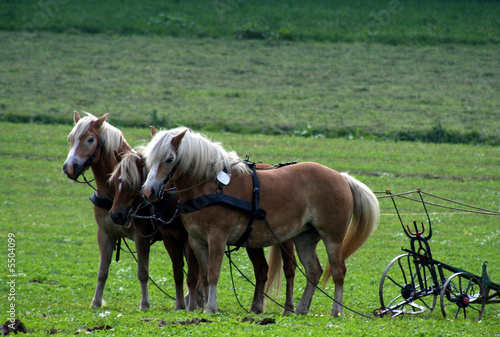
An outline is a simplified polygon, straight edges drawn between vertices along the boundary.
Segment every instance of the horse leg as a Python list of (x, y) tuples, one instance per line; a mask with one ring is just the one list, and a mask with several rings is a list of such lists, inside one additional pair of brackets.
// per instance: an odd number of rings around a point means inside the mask
[(186, 251), (186, 257), (188, 264), (188, 271), (187, 275), (186, 282), (188, 288), (187, 303), (187, 307), (186, 311), (191, 312), (197, 310), (202, 307), (203, 302), (201, 296), (198, 295), (198, 291), (197, 287), (200, 275), (198, 261), (190, 245), (186, 243), (185, 247)]
[(115, 244), (116, 238), (111, 236), (106, 232), (98, 225), (97, 235), (97, 239), (100, 252), (100, 261), (97, 279), (97, 284), (95, 292), (93, 299), (91, 303), (91, 307), (101, 307), (103, 300), (103, 295), (105, 284), (107, 280), (113, 252), (113, 249)]
[(296, 314), (307, 314), (309, 311), (311, 303), (317, 284), (318, 284), (323, 271), (316, 253), (316, 246), (320, 239), (319, 234), (315, 231), (310, 231), (301, 234), (293, 239), (299, 258), (305, 269), (306, 276), (308, 280), (303, 294), (297, 307)]
[(331, 314), (331, 316), (335, 317), (343, 315), (343, 309), (342, 305), (343, 297), (343, 290), (345, 275), (347, 270), (344, 259), (342, 257), (342, 243), (330, 243), (325, 241), (325, 245), (327, 252), (332, 273), (332, 277), (335, 285), (334, 298), (334, 302)]
[(294, 300), (293, 296), (294, 286), (294, 280), (296, 268), (296, 260), (294, 252), (294, 245), (292, 239), (283, 243), (281, 248), (283, 263), (283, 267), (286, 280), (286, 293), (285, 308), (282, 314), (291, 314), (294, 309)]
[(252, 304), (250, 309), (250, 313), (251, 312), (258, 314), (262, 313), (264, 310), (264, 296), (263, 291), (267, 280), (268, 266), (263, 249), (257, 249), (247, 248), (247, 253), (253, 265), (255, 278), (256, 282)]
[(224, 255), (225, 244), (228, 238), (224, 239), (219, 236), (215, 237), (209, 237), (209, 261), (207, 277), (208, 287), (208, 295), (204, 309), (204, 313), (217, 313), (218, 309), (217, 304), (217, 289), (220, 273), (222, 263)]
[(141, 295), (140, 310), (145, 310), (150, 308), (150, 303), (148, 291), (149, 271), (149, 264), (150, 242), (149, 238), (145, 238), (135, 234), (134, 239), (136, 247), (138, 262), (137, 276), (140, 283), (141, 289)]
[(183, 293), (183, 282), (184, 278), (183, 271), (184, 264), (183, 255), (183, 245), (179, 241), (174, 239), (168, 238), (164, 235), (164, 245), (171, 259), (172, 263), (173, 273), (175, 288), (175, 300), (174, 311), (182, 310), (186, 308), (185, 301)]
[(198, 263), (199, 269), (199, 275), (202, 287), (203, 295), (206, 304), (208, 297), (208, 282), (207, 278), (209, 262), (209, 258), (208, 247), (203, 243), (201, 243), (195, 240), (189, 235), (189, 244), (195, 255)]

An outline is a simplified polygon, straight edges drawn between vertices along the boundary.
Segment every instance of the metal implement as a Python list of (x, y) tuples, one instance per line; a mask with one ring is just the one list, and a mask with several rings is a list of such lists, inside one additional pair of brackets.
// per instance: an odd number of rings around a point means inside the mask
[[(405, 314), (413, 315), (433, 311), (439, 299), (439, 304), (444, 317), (481, 320), (486, 304), (500, 303), (500, 285), (491, 281), (487, 273), (487, 262), (483, 263), (481, 275), (477, 275), (434, 259), (429, 243), (432, 236), (432, 224), (422, 194), (420, 190), (415, 191), (419, 196), (428, 220), (427, 229), (423, 222), (419, 226), (415, 220), (412, 227), (404, 224), (395, 201), (395, 196), (389, 190), (385, 191), (391, 198), (405, 234), (410, 240), (410, 248), (401, 248), (405, 253), (394, 258), (386, 267), (382, 275), (379, 288), (379, 295), (381, 307), (373, 312), (377, 316), (397, 316)], [(445, 271), (452, 274), (445, 278)]]

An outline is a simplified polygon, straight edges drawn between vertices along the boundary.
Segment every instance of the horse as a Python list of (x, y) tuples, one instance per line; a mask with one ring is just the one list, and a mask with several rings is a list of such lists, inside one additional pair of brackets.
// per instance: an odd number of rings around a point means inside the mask
[[(247, 248), (259, 248), (270, 246), (292, 239), (308, 280), (296, 310), (296, 314), (307, 314), (317, 285), (323, 271), (316, 252), (317, 245), (321, 239), (325, 246), (335, 288), (332, 316), (343, 316), (343, 290), (346, 271), (345, 260), (363, 245), (376, 228), (380, 212), (377, 198), (367, 186), (346, 173), (341, 173), (317, 163), (307, 162), (284, 166), (278, 169), (257, 171), (250, 165), (240, 159), (234, 151), (228, 152), (218, 143), (188, 129), (180, 127), (172, 130), (156, 132), (144, 151), (149, 173), (143, 188), (143, 194), (146, 200), (153, 201), (157, 199), (165, 183), (174, 183), (179, 193), (182, 220), (189, 234), (189, 241), (198, 259), (206, 294), (204, 313), (217, 313), (217, 288), (225, 245), (235, 245), (249, 229), (254, 228), (245, 239)], [(225, 199), (233, 200), (233, 204), (229, 205), (219, 201)]]
[[(165, 246), (171, 258), (173, 267), (176, 287), (176, 303), (183, 303), (182, 291), (183, 273), (183, 263), (182, 254), (185, 247), (188, 258), (188, 272), (187, 281), (189, 298), (187, 312), (199, 309), (198, 303), (190, 294), (196, 294), (196, 285), (198, 278), (198, 263), (188, 243), (188, 234), (179, 217), (175, 217), (175, 209), (179, 199), (178, 194), (171, 190), (172, 194), (167, 198), (163, 198), (154, 204), (154, 209), (159, 210), (159, 216), (165, 221), (169, 220), (169, 224), (160, 225), (159, 229), (163, 236)], [(140, 209), (143, 202), (141, 198), (141, 188), (147, 176), (145, 161), (139, 149), (136, 153), (130, 152), (123, 154), (115, 153), (118, 163), (109, 181), (115, 185), (115, 194), (110, 214), (114, 222), (122, 225), (131, 217), (136, 225), (140, 229), (142, 218), (134, 218), (136, 209)], [(280, 253), (280, 247), (274, 245), (270, 250), (270, 264), (268, 269), (266, 260), (262, 249), (248, 249), (247, 253), (254, 266), (256, 283), (256, 287), (250, 311), (257, 314), (263, 312), (264, 302), (263, 294), (260, 290), (265, 289), (266, 293), (273, 284), (273, 280), (278, 283), (279, 266), (283, 265), (287, 282), (286, 300), (283, 311), (288, 314), (294, 310), (293, 286), (295, 271), (295, 258), (293, 248), (293, 242), (289, 241), (284, 243), (285, 251)], [(176, 304), (175, 308), (179, 309), (183, 306)], [(269, 165), (258, 164), (262, 167), (270, 167)], [(152, 211), (148, 208), (148, 212)]]
[(139, 235), (134, 227), (127, 227), (115, 225), (109, 217), (109, 210), (115, 190), (114, 186), (108, 183), (108, 179), (117, 163), (113, 151), (127, 152), (132, 150), (121, 132), (106, 121), (108, 113), (98, 118), (90, 114), (82, 118), (75, 110), (73, 118), (75, 125), (68, 137), (70, 145), (68, 156), (63, 166), (63, 172), (71, 179), (76, 181), (88, 168), (92, 169), (97, 189), (91, 198), (94, 203), (94, 213), (97, 226), (97, 240), (100, 252), (100, 260), (97, 278), (97, 285), (90, 307), (101, 307), (103, 303), (103, 294), (115, 245), (120, 238), (129, 238), (135, 242), (138, 260), (138, 267), (137, 274), (141, 287), (141, 293), (140, 310), (151, 308), (148, 293), (150, 238), (146, 238)]
[[(175, 288), (175, 300), (174, 311), (186, 309), (188, 312), (197, 310), (201, 307), (201, 303), (196, 295), (199, 269), (197, 260), (187, 242), (188, 236), (180, 218), (176, 216), (176, 211), (178, 196), (174, 193), (171, 198), (162, 199), (153, 205), (144, 201), (141, 197), (141, 188), (147, 173), (143, 158), (139, 152), (114, 153), (118, 163), (109, 179), (109, 183), (116, 187), (112, 206), (109, 213), (111, 219), (115, 224), (123, 226), (128, 222), (135, 227), (141, 236), (148, 237), (159, 231), (163, 238), (163, 242), (172, 262), (173, 273)], [(184, 266), (184, 252), (188, 263), (188, 269), (186, 281), (188, 288), (188, 295), (186, 299), (183, 294)]]

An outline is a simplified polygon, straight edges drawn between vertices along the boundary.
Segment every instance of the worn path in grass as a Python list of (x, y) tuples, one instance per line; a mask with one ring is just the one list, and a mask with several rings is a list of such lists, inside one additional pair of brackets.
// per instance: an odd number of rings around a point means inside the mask
[(485, 137), (497, 143), (500, 129), (499, 45), (465, 46), (456, 45), (432, 46), (394, 46), (374, 44), (218, 40), (144, 36), (73, 35), (44, 33), (0, 33), (0, 43), (5, 47), (0, 49), (0, 120), (21, 121), (32, 120), (67, 122), (67, 113), (76, 109), (99, 113), (112, 112), (116, 124), (146, 126), (152, 123), (165, 127), (181, 124), (204, 130), (226, 130), (245, 133), (254, 132), (274, 134), (300, 132), (333, 136), (393, 136), (397, 133), (411, 139), (415, 132), (442, 128), (451, 132), (466, 134), (472, 132), (472, 137)]

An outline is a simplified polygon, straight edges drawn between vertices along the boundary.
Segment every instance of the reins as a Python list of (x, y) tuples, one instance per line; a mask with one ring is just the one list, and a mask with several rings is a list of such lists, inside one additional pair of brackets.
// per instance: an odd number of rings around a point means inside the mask
[(235, 249), (231, 250), (228, 249), (225, 253), (225, 254), (228, 258), (230, 263), (230, 269), (231, 279), (233, 287), (233, 291), (237, 300), (238, 303), (243, 310), (248, 312), (241, 303), (236, 292), (232, 270), (232, 266), (234, 266), (239, 273), (243, 276), (248, 283), (249, 283), (256, 289), (278, 306), (293, 313), (295, 313), (295, 311), (282, 305), (271, 297), (263, 290), (256, 286), (238, 267), (234, 262), (231, 257), (231, 252), (235, 251), (233, 250)]
[[(157, 288), (165, 295), (170, 298), (170, 299), (175, 301), (175, 298), (170, 295), (167, 293), (157, 285), (153, 279), (148, 275), (149, 280), (153, 283), (153, 285)], [(123, 241), (125, 244), (128, 250), (133, 257), (136, 262), (137, 264), (138, 262), (138, 260), (134, 253), (133, 253), (125, 239)]]
[(272, 229), (269, 223), (265, 217), (264, 221), (268, 227), (274, 238), (275, 238), (279, 245), (281, 249), (285, 251), (288, 256), (293, 262), (297, 268), (306, 279), (309, 282), (317, 289), (328, 298), (339, 305), (355, 314), (371, 319), (371, 317), (359, 312), (352, 309), (337, 301), (316, 284), (310, 280), (302, 269), (298, 264), (297, 262), (292, 259), (292, 258), (286, 250), (275, 233)]

